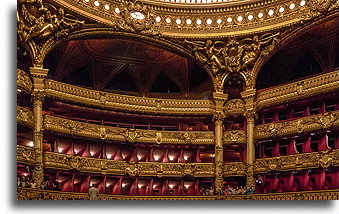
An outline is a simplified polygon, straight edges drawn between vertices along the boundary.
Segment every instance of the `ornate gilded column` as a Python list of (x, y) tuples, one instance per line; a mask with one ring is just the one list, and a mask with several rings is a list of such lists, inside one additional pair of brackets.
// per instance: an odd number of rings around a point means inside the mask
[(228, 96), (229, 95), (218, 92), (213, 93), (213, 95), (214, 100), (215, 104), (215, 111), (213, 116), (213, 120), (215, 124), (215, 178), (215, 190), (218, 194), (221, 193), (224, 188), (223, 181), (223, 122), (225, 118), (224, 109), (224, 104), (227, 100)]
[(47, 75), (48, 69), (39, 68), (35, 67), (31, 67), (30, 72), (33, 79), (33, 84), (34, 88), (31, 97), (33, 101), (34, 124), (33, 137), (34, 146), (37, 156), (36, 163), (33, 172), (33, 178), (36, 182), (38, 188), (40, 188), (40, 185), (43, 180), (44, 173), (43, 170), (43, 122), (42, 107), (45, 96), (44, 90), (44, 86), (43, 82)]
[(246, 180), (246, 185), (247, 189), (252, 189), (253, 192), (255, 189), (255, 183), (253, 171), (253, 162), (255, 158), (254, 134), (254, 130), (255, 120), (257, 116), (255, 109), (255, 104), (254, 99), (256, 94), (256, 90), (255, 89), (251, 89), (241, 93), (242, 96), (246, 103), (246, 107), (244, 115), (246, 117), (247, 127), (247, 137), (246, 158), (247, 167)]

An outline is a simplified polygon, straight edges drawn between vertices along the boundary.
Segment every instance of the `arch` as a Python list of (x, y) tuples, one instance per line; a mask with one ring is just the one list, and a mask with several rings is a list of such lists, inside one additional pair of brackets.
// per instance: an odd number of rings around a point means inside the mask
[(227, 75), (227, 77), (224, 81), (224, 85), (223, 83), (224, 89), (224, 93), (227, 94), (228, 94), (228, 99), (240, 99), (242, 98), (240, 93), (244, 91), (245, 90), (245, 86), (246, 84), (244, 76), (243, 77), (242, 73), (232, 73), (229, 75)]
[[(302, 25), (297, 28), (286, 34), (274, 48), (269, 55), (266, 56), (259, 59), (257, 63), (254, 65), (253, 69), (253, 73), (252, 77), (254, 85), (253, 88), (256, 88), (257, 79), (260, 72), (264, 65), (278, 52), (282, 49), (286, 47), (288, 44), (304, 34), (309, 32), (313, 30), (318, 27), (324, 27), (328, 26), (329, 23), (333, 21), (332, 26), (337, 27), (339, 23), (339, 19), (337, 14), (332, 13), (321, 19), (316, 20), (312, 22), (307, 22), (307, 25)], [(327, 32), (327, 31), (323, 29), (322, 32)]]

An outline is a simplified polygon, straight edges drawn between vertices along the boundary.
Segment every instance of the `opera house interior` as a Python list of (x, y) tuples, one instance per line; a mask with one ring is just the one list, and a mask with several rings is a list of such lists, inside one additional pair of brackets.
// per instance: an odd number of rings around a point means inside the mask
[(339, 194), (339, 119), (339, 2), (335, 0), (17, 0), (17, 23), (17, 200), (89, 200), (89, 187), (94, 186), (99, 192), (99, 200), (339, 200)]

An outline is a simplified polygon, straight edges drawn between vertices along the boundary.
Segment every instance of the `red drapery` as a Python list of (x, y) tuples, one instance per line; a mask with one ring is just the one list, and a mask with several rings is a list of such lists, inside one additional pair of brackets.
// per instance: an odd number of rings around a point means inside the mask
[(302, 145), (302, 152), (304, 153), (313, 152), (311, 148), (311, 138), (310, 138), (303, 144)]

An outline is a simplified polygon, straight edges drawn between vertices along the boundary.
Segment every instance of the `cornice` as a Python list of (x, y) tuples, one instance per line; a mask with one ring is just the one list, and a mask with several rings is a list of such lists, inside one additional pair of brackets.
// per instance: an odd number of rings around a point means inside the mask
[(312, 96), (322, 93), (338, 90), (339, 86), (339, 70), (335, 70), (335, 71), (319, 75), (292, 83), (286, 84), (268, 89), (263, 90), (258, 92), (256, 100), (257, 111), (262, 108), (278, 104), (288, 102), (294, 100)]
[[(309, 0), (302, 4), (296, 0), (264, 0), (259, 2), (245, 1), (241, 3), (237, 2), (232, 2), (223, 4), (205, 5), (191, 5), (177, 4), (162, 2), (156, 3), (153, 1), (144, 1), (144, 5), (152, 11), (153, 19), (158, 20), (153, 25), (164, 37), (187, 38), (215, 38), (229, 36), (238, 36), (248, 34), (264, 32), (292, 26), (321, 15), (325, 12), (319, 9), (315, 9), (314, 5), (322, 4), (315, 0)], [(115, 12), (116, 8), (123, 12), (124, 6), (129, 1), (117, 1), (113, 0), (109, 1), (96, 0), (100, 3), (96, 7), (93, 0), (87, 2), (83, 0), (54, 0), (54, 2), (86, 18), (108, 26), (115, 26), (116, 20), (120, 13)], [(338, 7), (333, 0), (326, 0), (326, 5), (329, 1), (330, 5), (326, 10), (333, 10)], [(201, 24), (197, 24), (197, 20), (201, 20)]]
[[(337, 189), (333, 190), (304, 191), (298, 192), (275, 193), (267, 194), (236, 195), (220, 196), (139, 196), (117, 195), (100, 194), (100, 200), (339, 200), (339, 193)], [(46, 190), (41, 190), (29, 188), (17, 187), (17, 199), (20, 200), (89, 200), (88, 193), (82, 193), (66, 192)]]
[(308, 153), (276, 157), (257, 159), (254, 160), (254, 173), (256, 174), (267, 173), (271, 171), (292, 171), (296, 170), (298, 171), (306, 169), (319, 168), (327, 168), (331, 166), (339, 166), (339, 150), (327, 150), (327, 151)]
[(84, 104), (101, 108), (115, 110), (121, 110), (131, 112), (140, 112), (150, 114), (150, 113), (157, 114), (194, 115), (211, 115), (214, 109), (214, 105), (212, 101), (208, 100), (187, 100), (171, 99), (149, 98), (124, 95), (110, 93), (88, 89), (67, 84), (51, 80), (45, 80), (45, 91), (47, 96), (71, 102)]
[(265, 139), (269, 139), (273, 137), (279, 136), (299, 135), (302, 133), (306, 133), (311, 132), (317, 130), (328, 129), (332, 127), (339, 127), (339, 111), (331, 111), (333, 112), (328, 112), (321, 114), (304, 117), (298, 119), (290, 120), (282, 122), (262, 124), (260, 125), (256, 125), (254, 131), (254, 137), (256, 140)]

